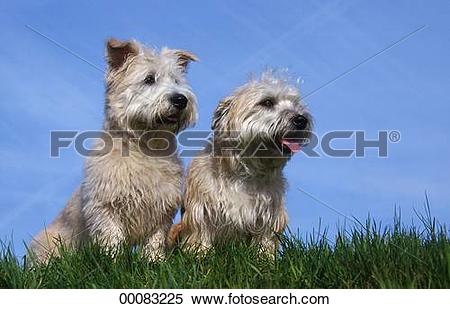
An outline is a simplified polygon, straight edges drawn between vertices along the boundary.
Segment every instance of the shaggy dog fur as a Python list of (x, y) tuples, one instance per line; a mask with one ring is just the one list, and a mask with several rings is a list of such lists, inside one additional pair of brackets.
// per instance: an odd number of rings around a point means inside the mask
[(188, 171), (184, 199), (184, 211), (181, 223), (173, 226), (170, 237), (172, 243), (180, 235), (187, 248), (201, 250), (210, 249), (215, 243), (236, 239), (246, 239), (259, 245), (262, 251), (272, 256), (278, 247), (277, 234), (282, 233), (286, 226), (288, 220), (284, 202), (286, 183), (282, 171), (286, 163), (293, 153), (297, 152), (302, 144), (308, 139), (312, 124), (312, 119), (305, 106), (301, 102), (298, 90), (287, 81), (267, 71), (259, 80), (253, 80), (239, 88), (230, 96), (221, 101), (214, 114), (212, 125), (214, 137), (208, 148), (193, 159)]
[[(59, 241), (68, 246), (74, 246), (89, 238), (99, 241), (109, 247), (113, 247), (124, 242), (131, 245), (142, 244), (144, 254), (152, 260), (164, 257), (166, 245), (166, 237), (182, 198), (181, 188), (183, 169), (177, 154), (175, 134), (194, 123), (197, 117), (196, 99), (185, 78), (186, 69), (189, 62), (197, 60), (196, 56), (189, 52), (164, 48), (160, 52), (146, 48), (135, 41), (120, 41), (112, 39), (107, 42), (107, 55), (108, 69), (106, 77), (106, 96), (104, 130), (104, 141), (112, 141), (110, 145), (102, 148), (103, 142), (99, 142), (94, 146), (95, 150), (86, 159), (82, 184), (72, 197), (65, 208), (57, 218), (34, 238), (30, 248), (40, 261), (46, 261), (51, 254), (58, 254), (55, 249)], [(165, 149), (167, 155), (161, 155), (160, 149)]]

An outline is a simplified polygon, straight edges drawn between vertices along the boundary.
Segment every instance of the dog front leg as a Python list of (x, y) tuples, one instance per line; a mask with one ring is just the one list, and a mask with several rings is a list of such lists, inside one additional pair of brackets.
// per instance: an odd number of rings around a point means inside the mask
[(152, 261), (157, 261), (164, 260), (167, 246), (166, 239), (167, 233), (167, 229), (158, 229), (155, 233), (148, 238), (143, 247), (143, 255), (147, 258)]
[(259, 239), (260, 251), (264, 256), (271, 259), (275, 259), (276, 256), (278, 251), (278, 239), (273, 235), (264, 235)]
[(199, 253), (202, 254), (206, 254), (212, 247), (212, 234), (211, 236), (210, 232), (202, 232), (200, 236), (200, 244)]
[(85, 209), (86, 220), (87, 226), (91, 239), (99, 243), (103, 246), (107, 247), (109, 252), (116, 249), (119, 245), (125, 241), (125, 234), (120, 221), (107, 211), (102, 211), (100, 207), (94, 207)]
[(203, 231), (199, 231), (199, 230), (191, 233), (187, 238), (187, 240), (184, 248), (188, 251), (196, 253), (199, 256), (204, 256), (212, 247), (213, 246), (212, 241), (212, 234), (211, 236), (209, 232)]

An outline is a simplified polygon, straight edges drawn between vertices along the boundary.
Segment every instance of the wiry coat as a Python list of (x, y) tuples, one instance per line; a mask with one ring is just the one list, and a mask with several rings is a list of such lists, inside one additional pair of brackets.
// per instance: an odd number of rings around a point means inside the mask
[[(287, 223), (287, 215), (284, 205), (285, 180), (281, 172), (281, 168), (277, 168), (266, 173), (250, 175), (245, 172), (236, 158), (219, 159), (212, 156), (206, 156), (194, 159), (188, 171), (184, 201), (185, 210), (182, 220), (184, 237), (189, 245), (199, 245), (205, 248), (210, 248), (214, 243), (236, 239), (248, 239), (264, 245), (272, 252), (276, 241), (276, 234), (283, 231)], [(232, 172), (242, 170), (242, 174)]]
[[(301, 114), (308, 122), (301, 132), (297, 132), (296, 138), (307, 138), (311, 123), (311, 118), (305, 106), (301, 104), (297, 90), (285, 82), (270, 75), (263, 76), (262, 80), (254, 80), (241, 87), (232, 95), (224, 99), (217, 108), (213, 118), (214, 137), (210, 145), (193, 160), (188, 170), (184, 199), (184, 211), (181, 224), (173, 229), (175, 233), (178, 229), (182, 240), (188, 248), (205, 250), (217, 243), (235, 239), (246, 239), (260, 245), (263, 252), (273, 255), (277, 248), (277, 235), (283, 232), (288, 222), (288, 218), (284, 203), (286, 184), (282, 171), (291, 154), (281, 154), (283, 135), (292, 129), (291, 121), (293, 116)], [(230, 137), (237, 138), (244, 151), (226, 148)], [(257, 148), (263, 142), (268, 148), (261, 153)], [(264, 106), (266, 100), (271, 100), (272, 106)]]
[[(102, 149), (101, 142), (94, 146), (95, 150), (86, 158), (82, 183), (60, 215), (32, 240), (31, 249), (40, 261), (44, 261), (52, 254), (59, 254), (55, 250), (59, 240), (69, 246), (75, 246), (89, 238), (96, 240), (110, 247), (125, 242), (131, 244), (142, 244), (144, 254), (153, 260), (164, 256), (166, 245), (166, 237), (182, 198), (181, 186), (183, 170), (181, 162), (177, 155), (175, 134), (186, 127), (193, 124), (196, 119), (196, 99), (184, 77), (187, 63), (196, 59), (194, 55), (186, 51), (165, 49), (160, 53), (147, 49), (133, 41), (121, 42), (113, 39), (108, 41), (107, 50), (108, 69), (104, 129), (104, 135), (112, 136), (111, 143)], [(139, 142), (143, 132), (149, 137), (160, 138), (162, 134), (169, 144), (167, 155), (162, 156), (160, 152), (155, 151), (161, 141), (152, 139), (151, 145)], [(171, 105), (169, 97), (175, 93), (184, 95), (188, 101), (187, 106), (182, 112)], [(166, 131), (172, 134), (164, 134), (160, 131)], [(148, 78), (151, 74), (151, 83)]]

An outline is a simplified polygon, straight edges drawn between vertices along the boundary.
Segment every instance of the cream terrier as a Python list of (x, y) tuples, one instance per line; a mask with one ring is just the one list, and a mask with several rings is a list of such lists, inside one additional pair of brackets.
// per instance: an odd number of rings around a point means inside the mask
[[(108, 70), (106, 76), (106, 95), (104, 133), (113, 137), (113, 143), (108, 151), (95, 151), (86, 159), (84, 171), (85, 176), (79, 189), (75, 192), (65, 208), (56, 219), (33, 239), (30, 249), (40, 261), (46, 261), (51, 254), (58, 254), (56, 249), (59, 241), (69, 246), (77, 245), (89, 238), (99, 241), (110, 247), (126, 242), (131, 245), (142, 244), (144, 254), (153, 260), (164, 257), (166, 246), (166, 237), (182, 198), (181, 188), (183, 169), (177, 154), (175, 134), (194, 123), (197, 117), (196, 98), (185, 78), (186, 69), (189, 62), (197, 60), (195, 55), (186, 51), (163, 48), (160, 52), (146, 48), (135, 41), (119, 41), (111, 38), (107, 43), (107, 56)], [(164, 137), (169, 156), (162, 156), (157, 151), (161, 136)], [(146, 139), (149, 143), (142, 142), (143, 131)]]
[(214, 114), (212, 125), (214, 137), (209, 147), (192, 161), (187, 174), (182, 220), (180, 224), (173, 226), (170, 236), (172, 243), (179, 233), (182, 240), (188, 248), (194, 248), (202, 250), (209, 249), (216, 243), (234, 239), (246, 239), (259, 245), (262, 251), (273, 257), (278, 247), (278, 235), (284, 231), (288, 220), (284, 202), (286, 183), (282, 170), (293, 153), (299, 151), (301, 144), (307, 142), (312, 125), (311, 115), (301, 102), (298, 90), (284, 79), (275, 77), (273, 73), (267, 72), (258, 80), (253, 80), (239, 88), (230, 96), (221, 101)]

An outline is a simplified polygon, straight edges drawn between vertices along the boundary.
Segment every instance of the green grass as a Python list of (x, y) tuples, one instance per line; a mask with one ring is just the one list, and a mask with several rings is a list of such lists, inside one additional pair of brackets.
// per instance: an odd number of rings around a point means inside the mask
[(77, 251), (69, 251), (62, 249), (62, 256), (54, 259), (47, 265), (40, 265), (29, 268), (23, 266), (23, 261), (17, 259), (9, 248), (4, 248), (0, 256), (0, 288), (450, 288), (450, 243), (446, 229), (432, 220), (424, 218), (422, 228), (402, 227), (398, 221), (390, 228), (381, 229), (370, 220), (361, 228), (339, 232), (337, 236), (330, 240), (322, 234), (303, 241), (292, 236), (283, 238), (281, 254), (273, 261), (261, 258), (257, 249), (241, 243), (235, 243), (220, 247), (200, 260), (175, 248), (164, 262), (150, 263), (143, 259), (136, 250), (123, 250), (114, 258), (109, 255), (100, 247), (92, 243)]

